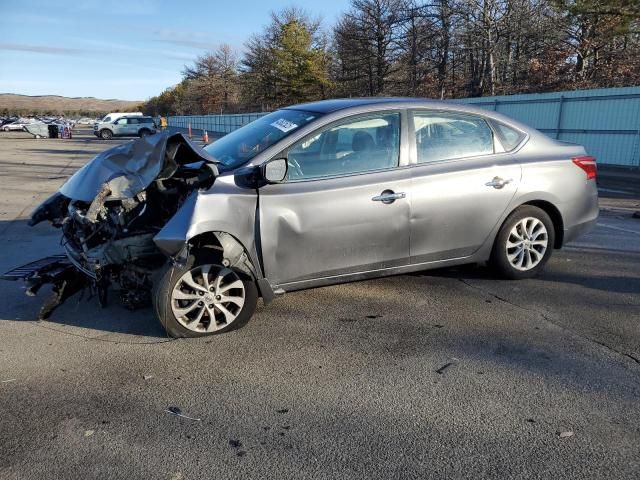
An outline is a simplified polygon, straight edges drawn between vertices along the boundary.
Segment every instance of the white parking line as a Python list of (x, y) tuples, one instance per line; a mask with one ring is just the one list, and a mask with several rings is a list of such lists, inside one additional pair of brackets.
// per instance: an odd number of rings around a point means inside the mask
[(635, 235), (640, 235), (640, 231), (632, 230), (614, 226), (602, 223), (597, 223), (597, 227), (598, 226), (628, 233), (637, 234)]
[(605, 188), (599, 187), (598, 190), (602, 192), (614, 193), (621, 194), (631, 194), (634, 193), (630, 190), (622, 190)]

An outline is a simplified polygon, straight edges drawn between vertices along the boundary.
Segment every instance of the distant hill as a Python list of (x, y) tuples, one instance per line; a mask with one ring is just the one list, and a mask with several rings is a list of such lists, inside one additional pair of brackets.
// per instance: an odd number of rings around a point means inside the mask
[(143, 101), (131, 101), (112, 99), (99, 99), (92, 97), (66, 97), (54, 95), (34, 96), (23, 95), (7, 93), (0, 93), (0, 113), (20, 114), (39, 113), (50, 113), (54, 114), (73, 113), (84, 114), (97, 113), (107, 113), (115, 111), (134, 111)]

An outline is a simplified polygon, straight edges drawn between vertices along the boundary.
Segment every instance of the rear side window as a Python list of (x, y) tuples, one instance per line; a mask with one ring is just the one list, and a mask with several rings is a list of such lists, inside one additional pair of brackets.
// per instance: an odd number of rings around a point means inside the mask
[(139, 123), (137, 118), (129, 118), (127, 121), (128, 124), (137, 124)]
[(499, 122), (494, 122), (496, 129), (504, 147), (508, 151), (512, 150), (520, 144), (524, 138), (525, 134), (513, 128)]
[(139, 118), (139, 123), (154, 123), (152, 118), (150, 117), (143, 117)]
[(426, 163), (445, 160), (490, 154), (494, 153), (494, 147), (493, 132), (485, 120), (477, 116), (442, 112), (413, 112), (413, 119), (415, 131), (418, 163)]

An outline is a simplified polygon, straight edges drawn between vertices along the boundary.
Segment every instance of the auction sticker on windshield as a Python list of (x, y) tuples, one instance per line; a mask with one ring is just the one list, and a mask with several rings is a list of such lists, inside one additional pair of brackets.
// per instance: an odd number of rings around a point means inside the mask
[(285, 133), (290, 131), (298, 127), (298, 125), (294, 123), (287, 120), (281, 118), (270, 124), (272, 126), (279, 129), (280, 130)]

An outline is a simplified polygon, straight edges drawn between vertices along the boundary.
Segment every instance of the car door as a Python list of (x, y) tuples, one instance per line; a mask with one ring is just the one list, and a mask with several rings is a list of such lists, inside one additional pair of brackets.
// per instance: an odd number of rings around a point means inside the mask
[(410, 113), (412, 158), (411, 176), (412, 180), (411, 243), (411, 263), (415, 264), (470, 256), (479, 249), (488, 237), (517, 191), (521, 177), (521, 168), (512, 155), (504, 151), (487, 121), (482, 116), (448, 112), (417, 110)]
[(132, 136), (136, 136), (138, 135), (139, 127), (140, 127), (138, 118), (128, 118), (127, 120), (126, 133), (127, 135)]
[(284, 153), (290, 166), (285, 183), (265, 186), (259, 190), (260, 239), (266, 277), (275, 285), (286, 286), (309, 280), (388, 268), (408, 264), (409, 254), (410, 175), (406, 155), (400, 155), (401, 113), (387, 111), (348, 117), (321, 128), (294, 144)]
[(127, 119), (125, 118), (120, 118), (114, 122), (112, 129), (114, 137), (115, 136), (119, 136), (126, 135), (128, 126), (127, 125)]

